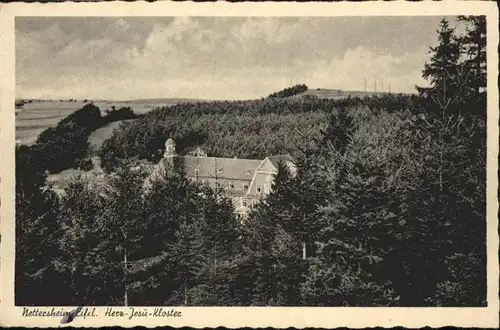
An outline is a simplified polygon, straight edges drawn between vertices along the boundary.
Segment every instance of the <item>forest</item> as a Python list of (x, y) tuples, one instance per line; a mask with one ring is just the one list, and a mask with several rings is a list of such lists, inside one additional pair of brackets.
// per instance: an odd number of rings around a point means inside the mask
[[(23, 306), (91, 305), (184, 306), (486, 306), (486, 17), (470, 16), (457, 18), (468, 27), (462, 35), (443, 18), (437, 32), (437, 41), (422, 72), (430, 86), (417, 88), (416, 95), (388, 95), (338, 100), (271, 97), (259, 100), (187, 103), (161, 108), (121, 125), (98, 151), (106, 174), (106, 184), (99, 185), (89, 179), (75, 178), (61, 197), (45, 186), (46, 175), (58, 160), (40, 161), (42, 149), (59, 147), (55, 133), (41, 134), (36, 148), (18, 147), (16, 151), (16, 239), (15, 304)], [(252, 158), (261, 158), (271, 154), (290, 152), (296, 161), (297, 175), (293, 177), (281, 163), (270, 194), (243, 222), (234, 214), (231, 202), (220, 190), (189, 181), (180, 170), (168, 174), (147, 196), (141, 191), (149, 170), (142, 162), (156, 163), (167, 137), (175, 138), (181, 155), (200, 145), (210, 156)], [(82, 117), (98, 114), (95, 109), (88, 108), (64, 123), (58, 135), (88, 122)], [(70, 149), (70, 160), (84, 155), (85, 142)]]

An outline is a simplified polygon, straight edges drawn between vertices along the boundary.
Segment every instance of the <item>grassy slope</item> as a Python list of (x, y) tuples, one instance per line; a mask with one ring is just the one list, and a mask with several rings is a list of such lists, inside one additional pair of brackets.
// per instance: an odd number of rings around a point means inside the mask
[(332, 99), (352, 97), (357, 97), (374, 96), (378, 95), (380, 96), (384, 94), (388, 94), (387, 92), (357, 91), (352, 91), (336, 89), (325, 89), (319, 88), (321, 89), (310, 89), (302, 93), (297, 95), (297, 97), (310, 96), (314, 96), (323, 99), (323, 98), (328, 99)]
[[(58, 122), (82, 107), (86, 104), (82, 102), (52, 101), (54, 102), (43, 101), (39, 101), (23, 105), (23, 109), (16, 115), (16, 140), (25, 145), (30, 145), (34, 143), (41, 132), (50, 127), (55, 127)], [(100, 108), (103, 115), (106, 109), (110, 109), (113, 105), (118, 109), (124, 107), (132, 107), (134, 111), (137, 115), (145, 114), (155, 108), (169, 104), (148, 102), (145, 99), (143, 102), (137, 101), (130, 103), (125, 102), (97, 101), (93, 103)]]
[(120, 121), (112, 122), (102, 127), (91, 133), (90, 137), (89, 135), (89, 140), (90, 146), (92, 150), (99, 150), (106, 139), (108, 139), (112, 134), (114, 130), (118, 128), (123, 121), (124, 120)]
[[(76, 175), (81, 175), (90, 178), (97, 174), (103, 173), (100, 164), (100, 157), (93, 155), (92, 160), (94, 165), (93, 169), (89, 171), (85, 171), (71, 168), (63, 171), (59, 173), (49, 175), (47, 181), (58, 186), (62, 184), (69, 179)], [(112, 122), (102, 127), (91, 133), (89, 137), (89, 141), (91, 150), (95, 151), (99, 150), (103, 143), (107, 139), (112, 135), (113, 131), (118, 128), (123, 121)]]

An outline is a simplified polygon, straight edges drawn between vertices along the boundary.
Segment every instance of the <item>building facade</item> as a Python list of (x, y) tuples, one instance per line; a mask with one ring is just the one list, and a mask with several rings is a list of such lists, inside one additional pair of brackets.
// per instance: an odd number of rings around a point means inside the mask
[(265, 159), (250, 159), (228, 158), (209, 157), (202, 150), (198, 149), (191, 156), (179, 156), (176, 152), (176, 145), (174, 140), (170, 138), (166, 141), (164, 156), (156, 166), (152, 174), (149, 179), (149, 182), (165, 177), (168, 170), (174, 166), (182, 166), (187, 178), (191, 180), (204, 183), (212, 188), (221, 187), (226, 195), (231, 198), (236, 213), (242, 216), (246, 216), (259, 200), (263, 198), (270, 193), (274, 178), (280, 161), (286, 165), (293, 176), (296, 172), (296, 168), (290, 155), (279, 155), (266, 157)]

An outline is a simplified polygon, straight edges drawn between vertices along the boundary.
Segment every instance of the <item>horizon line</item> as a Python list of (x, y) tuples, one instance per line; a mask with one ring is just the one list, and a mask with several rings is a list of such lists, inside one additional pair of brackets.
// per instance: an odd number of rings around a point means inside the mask
[[(16, 97), (15, 100), (28, 100), (51, 101), (63, 101), (67, 102), (72, 100), (76, 102), (80, 101), (84, 101), (119, 102), (127, 103), (131, 102), (144, 101), (169, 100), (192, 101), (206, 101), (210, 102), (221, 101), (249, 101), (265, 99), (269, 97), (269, 95), (259, 97), (243, 99), (208, 99), (192, 97), (143, 97), (132, 99), (109, 99), (85, 97), (80, 98), (54, 97), (49, 98), (27, 97)], [(320, 90), (335, 91), (341, 91), (344, 93), (365, 93), (368, 95), (362, 95), (359, 97), (369, 96), (375, 94), (398, 94), (407, 95), (418, 94), (417, 91), (409, 92), (383, 91), (374, 91), (352, 90), (347, 90), (336, 88), (308, 88), (308, 91)], [(278, 92), (294, 86), (289, 86), (277, 91)], [(301, 94), (297, 94), (296, 96)]]

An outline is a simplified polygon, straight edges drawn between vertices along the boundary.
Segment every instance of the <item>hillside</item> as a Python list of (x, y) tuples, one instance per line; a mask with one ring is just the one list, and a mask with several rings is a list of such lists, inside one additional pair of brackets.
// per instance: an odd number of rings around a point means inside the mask
[(295, 155), (303, 148), (314, 144), (327, 124), (329, 116), (339, 108), (362, 107), (392, 111), (406, 109), (415, 101), (412, 96), (398, 95), (384, 96), (366, 99), (356, 98), (311, 98), (297, 97), (271, 98), (249, 101), (221, 101), (179, 104), (154, 110), (114, 131), (111, 137), (104, 142), (98, 153), (102, 160), (104, 170), (110, 170), (124, 159), (138, 157), (152, 160), (159, 156), (166, 140), (170, 137), (177, 141), (178, 152), (182, 154), (193, 148), (200, 147), (211, 156), (220, 157), (256, 158), (262, 159), (269, 155), (287, 153)]
[(381, 92), (363, 91), (356, 91), (337, 89), (333, 89), (318, 88), (314, 89), (310, 89), (293, 97), (301, 97), (310, 96), (317, 97), (321, 99), (338, 99), (350, 97), (358, 97), (360, 98), (372, 96), (381, 96), (391, 94), (396, 94), (394, 93)]
[(150, 99), (139, 99), (123, 101), (124, 103), (135, 104), (156, 104), (171, 105), (183, 103), (194, 103), (198, 102), (211, 101), (209, 100), (196, 99), (176, 98), (154, 98)]
[(361, 98), (375, 96), (380, 97), (391, 94), (393, 95), (402, 94), (411, 95), (411, 93), (392, 93), (384, 91), (380, 92), (367, 91), (345, 90), (337, 88), (336, 89), (328, 88), (310, 88), (304, 84), (297, 84), (297, 85), (285, 88), (279, 91), (273, 93), (268, 96), (268, 98), (294, 98), (313, 97), (321, 99), (332, 99), (355, 98), (353, 97)]
[(129, 119), (130, 120), (125, 120), (112, 122), (100, 128), (99, 128), (91, 133), (88, 140), (90, 145), (91, 150), (99, 150), (104, 142), (106, 140), (112, 136), (114, 130), (119, 128), (122, 122), (131, 120)]
[[(38, 100), (31, 100), (32, 102), (25, 100), (16, 100), (16, 102), (26, 102), (20, 109), (16, 109), (16, 117), (15, 122), (17, 143), (25, 145), (32, 145), (36, 140), (39, 134), (48, 128), (57, 126), (57, 123), (84, 106), (87, 102), (80, 101)], [(118, 109), (131, 106), (135, 114), (140, 115), (147, 113), (155, 108), (172, 105), (183, 102), (182, 99), (161, 99), (156, 100), (137, 100), (125, 102), (123, 101), (110, 101), (100, 100), (91, 102), (101, 110), (101, 114), (105, 115), (105, 110), (114, 108)]]

